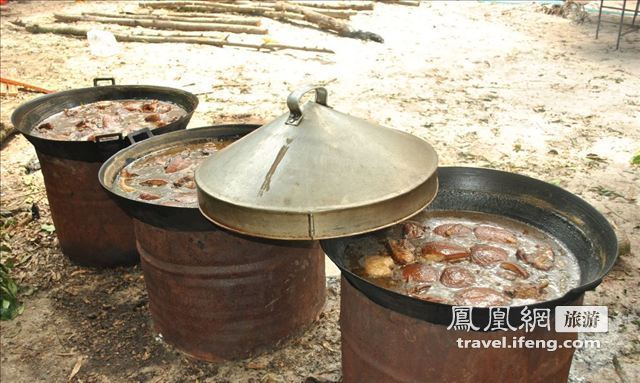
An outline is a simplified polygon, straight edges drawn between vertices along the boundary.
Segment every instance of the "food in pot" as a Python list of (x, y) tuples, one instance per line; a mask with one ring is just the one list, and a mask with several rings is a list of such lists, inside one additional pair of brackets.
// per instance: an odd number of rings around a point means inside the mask
[(387, 241), (387, 247), (392, 258), (395, 262), (402, 265), (414, 262), (415, 258), (414, 251), (415, 253), (415, 247), (409, 240), (405, 239), (398, 240), (391, 240)]
[(373, 255), (375, 256), (370, 256), (363, 259), (363, 266), (366, 274), (374, 278), (383, 277), (389, 277), (392, 273), (392, 269), (394, 265), (394, 261), (391, 257), (387, 256)]
[(557, 298), (578, 285), (580, 274), (576, 258), (567, 248), (551, 236), (532, 226), (500, 216), (473, 212), (437, 211), (425, 211), (412, 219), (371, 236), (365, 236), (351, 243), (346, 250), (348, 264), (355, 273), (377, 285), (418, 299), (455, 305), (482, 306), (525, 305)]
[(517, 243), (517, 239), (515, 235), (511, 232), (502, 228), (497, 227), (493, 226), (483, 225), (475, 228), (473, 231), (476, 237), (481, 240), (492, 242), (499, 242), (509, 244), (513, 244)]
[(404, 238), (411, 239), (415, 239), (423, 237), (425, 235), (426, 227), (422, 224), (418, 222), (412, 221), (405, 221), (403, 224), (403, 232)]
[(425, 263), (418, 262), (402, 267), (401, 272), (403, 279), (407, 282), (414, 282), (422, 285), (426, 284), (430, 285), (434, 283), (439, 280), (440, 273), (438, 269)]
[(463, 235), (469, 235), (473, 230), (467, 226), (460, 224), (443, 224), (433, 229), (434, 233), (441, 236), (448, 237)]
[(444, 242), (428, 242), (421, 247), (421, 256), (425, 259), (431, 261), (446, 261), (459, 260), (463, 258), (467, 258), (470, 255), (468, 250), (465, 247), (450, 243)]
[(239, 138), (234, 136), (222, 139), (216, 138), (194, 142), (182, 143), (155, 151), (133, 161), (123, 168), (116, 178), (115, 183), (120, 191), (131, 198), (167, 206), (184, 207), (197, 207), (197, 198), (194, 174), (195, 168), (211, 154), (223, 148)]
[(554, 253), (550, 246), (543, 245), (538, 245), (533, 251), (529, 252), (524, 249), (520, 249), (516, 252), (516, 256), (523, 261), (530, 264), (534, 267), (541, 270), (548, 270), (553, 267), (554, 259)]
[(95, 141), (96, 136), (113, 133), (121, 133), (125, 135), (143, 128), (155, 128), (164, 126), (177, 120), (187, 114), (186, 110), (176, 104), (170, 102), (157, 100), (141, 100), (128, 99), (120, 100), (99, 101), (64, 110), (47, 118), (39, 123), (32, 131), (32, 135), (53, 140), (76, 141)]
[(508, 252), (504, 249), (499, 247), (488, 245), (478, 244), (471, 247), (470, 252), (470, 258), (472, 262), (482, 266), (488, 267), (500, 262), (508, 260)]
[(446, 287), (455, 288), (467, 287), (472, 286), (475, 282), (475, 278), (471, 271), (463, 267), (459, 266), (452, 266), (444, 269), (442, 273), (440, 278), (440, 282)]

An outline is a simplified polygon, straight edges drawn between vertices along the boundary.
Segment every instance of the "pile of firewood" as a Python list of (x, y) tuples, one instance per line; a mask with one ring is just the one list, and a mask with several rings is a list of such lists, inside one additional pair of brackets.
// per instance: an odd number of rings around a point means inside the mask
[[(286, 1), (266, 0), (262, 1), (188, 0), (139, 1), (140, 11), (114, 14), (110, 13), (55, 14), (56, 25), (20, 24), (28, 31), (34, 33), (52, 33), (82, 37), (91, 29), (69, 25), (70, 23), (83, 22), (149, 28), (172, 32), (161, 32), (137, 31), (130, 33), (113, 33), (118, 41), (149, 42), (175, 42), (252, 48), (267, 51), (290, 49), (329, 53), (333, 53), (332, 49), (281, 44), (275, 43), (266, 38), (263, 44), (229, 41), (230, 34), (267, 35), (269, 31), (261, 25), (261, 18), (268, 18), (293, 25), (317, 29), (341, 36), (383, 43), (383, 38), (376, 33), (355, 29), (349, 23), (349, 19), (356, 14), (373, 10), (375, 5), (374, 1)], [(419, 6), (419, 0), (377, 0), (381, 2), (402, 5)], [(223, 36), (210, 36), (210, 32), (227, 33)]]

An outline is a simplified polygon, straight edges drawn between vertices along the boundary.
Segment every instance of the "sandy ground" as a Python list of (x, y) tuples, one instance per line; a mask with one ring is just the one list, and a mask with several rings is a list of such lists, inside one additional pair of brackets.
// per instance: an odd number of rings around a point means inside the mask
[[(354, 40), (265, 20), (271, 38), (281, 42), (334, 48), (336, 55), (288, 51), (274, 53), (181, 44), (122, 43), (120, 54), (106, 58), (92, 57), (85, 40), (49, 35), (31, 35), (15, 28), (8, 22), (16, 18), (37, 22), (51, 20), (52, 11), (136, 9), (135, 2), (89, 3), (32, 2), (11, 5), (11, 15), (1, 17), (1, 75), (56, 90), (89, 86), (93, 77), (112, 76), (121, 84), (152, 84), (178, 87), (200, 94), (200, 105), (189, 127), (225, 122), (266, 121), (285, 112), (285, 95), (300, 85), (310, 83), (327, 84), (330, 104), (336, 109), (421, 136), (434, 144), (443, 165), (466, 165), (490, 167), (530, 175), (564, 187), (592, 203), (610, 219), (630, 242), (632, 251), (621, 256), (617, 265), (597, 290), (586, 294), (585, 303), (609, 305), (610, 333), (585, 337), (602, 339), (602, 349), (577, 351), (571, 372), (571, 382), (634, 382), (640, 374), (640, 318), (638, 306), (640, 227), (640, 168), (629, 163), (633, 155), (640, 150), (640, 33), (630, 33), (623, 38), (620, 51), (615, 51), (615, 26), (605, 23), (599, 40), (594, 40), (595, 18), (582, 24), (540, 12), (537, 6), (529, 4), (510, 5), (472, 2), (422, 4), (419, 8), (384, 5), (353, 18), (354, 26), (383, 35), (385, 44)], [(34, 149), (19, 135), (3, 146), (1, 153), (3, 229), (4, 258), (13, 257), (20, 262), (13, 273), (23, 288), (24, 313), (14, 321), (2, 323), (1, 381), (6, 382), (65, 381), (76, 365), (81, 367), (72, 380), (80, 382), (244, 382), (335, 382), (340, 380), (338, 312), (339, 286), (330, 279), (330, 300), (316, 327), (276, 352), (250, 360), (217, 366), (192, 361), (159, 342), (149, 330), (146, 292), (139, 267), (98, 272), (73, 266), (61, 255), (54, 235), (41, 228), (50, 221), (40, 171), (27, 174), (26, 165), (33, 165)], [(35, 95), (0, 98), (1, 121), (6, 124), (14, 107)], [(29, 208), (37, 202), (43, 214), (39, 221), (29, 221)]]

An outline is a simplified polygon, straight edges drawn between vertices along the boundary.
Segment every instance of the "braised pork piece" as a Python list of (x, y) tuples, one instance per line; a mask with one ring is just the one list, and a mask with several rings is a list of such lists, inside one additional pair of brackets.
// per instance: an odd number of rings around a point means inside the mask
[(31, 133), (35, 136), (53, 140), (74, 141), (94, 141), (96, 136), (112, 133), (121, 133), (125, 135), (143, 128), (155, 128), (164, 126), (177, 120), (187, 114), (186, 110), (174, 103), (156, 100), (130, 100), (119, 100), (101, 101), (87, 104), (68, 109), (53, 115), (40, 122)]
[(150, 202), (161, 205), (180, 207), (197, 207), (197, 201), (196, 186), (194, 178), (194, 172), (197, 166), (211, 154), (223, 148), (239, 138), (239, 136), (222, 139), (212, 139), (184, 144), (178, 144), (174, 147), (164, 148), (146, 155), (128, 164), (118, 175), (115, 180), (118, 189), (131, 198)]
[(375, 235), (366, 237), (349, 245), (346, 251), (350, 267), (355, 273), (380, 286), (416, 298), (439, 303), (480, 307), (514, 305), (526, 305), (557, 298), (578, 285), (580, 274), (576, 258), (564, 246), (551, 236), (529, 225), (503, 217), (483, 213), (439, 211), (426, 212)]

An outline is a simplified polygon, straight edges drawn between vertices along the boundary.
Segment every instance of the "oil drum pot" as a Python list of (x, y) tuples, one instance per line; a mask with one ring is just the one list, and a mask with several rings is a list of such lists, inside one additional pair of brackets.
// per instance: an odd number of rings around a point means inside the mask
[[(187, 111), (186, 115), (167, 125), (153, 130), (155, 135), (186, 128), (189, 121), (198, 103), (197, 97), (181, 90), (156, 86), (114, 85), (113, 79), (94, 79), (94, 87), (71, 90), (50, 94), (25, 103), (15, 110), (12, 116), (13, 125), (34, 145), (40, 162), (53, 222), (62, 251), (74, 263), (85, 266), (110, 267), (131, 265), (138, 262), (138, 255), (136, 251), (132, 221), (104, 191), (97, 179), (98, 172), (103, 162), (117, 151), (129, 145), (136, 132), (124, 137), (120, 134), (107, 134), (96, 137), (96, 141), (67, 141), (51, 140), (32, 135), (32, 130), (44, 119), (65, 109), (96, 101), (127, 99), (156, 99), (176, 103)], [(109, 80), (113, 84), (109, 86), (97, 86), (100, 80)]]
[[(538, 329), (526, 334), (522, 329), (508, 332), (460, 331), (446, 330), (452, 322), (452, 306), (420, 300), (379, 287), (356, 275), (347, 266), (345, 249), (356, 237), (336, 239), (322, 241), (323, 248), (332, 261), (341, 269), (343, 278), (341, 304), (342, 357), (344, 382), (492, 382), (511, 381), (534, 382), (567, 382), (574, 349), (566, 348), (549, 351), (545, 349), (466, 349), (457, 347), (457, 339), (490, 341), (504, 336), (510, 344), (512, 337), (524, 336), (528, 339), (554, 340), (559, 344), (566, 340), (576, 339), (576, 333), (556, 333), (553, 329), (553, 308), (562, 305), (581, 305), (585, 291), (596, 288), (617, 260), (617, 241), (613, 230), (605, 218), (582, 199), (558, 187), (524, 176), (487, 169), (456, 167), (442, 167), (437, 170), (441, 190), (427, 210), (475, 211), (501, 215), (532, 225), (548, 233), (560, 241), (576, 256), (580, 269), (580, 284), (560, 298), (530, 305), (528, 309), (549, 308), (551, 313), (551, 331)], [(483, 330), (489, 322), (489, 308), (474, 308), (472, 314), (474, 324)], [(521, 324), (523, 307), (511, 306), (508, 320), (517, 329)]]
[(234, 233), (216, 226), (203, 217), (197, 207), (179, 207), (163, 206), (129, 198), (113, 185), (115, 177), (126, 164), (142, 156), (163, 149), (214, 137), (240, 136), (248, 133), (258, 127), (250, 125), (229, 125), (186, 130), (148, 139), (121, 151), (105, 162), (100, 172), (99, 180), (134, 220), (136, 239), (149, 297), (149, 307), (154, 326), (166, 342), (192, 357), (211, 362), (218, 362), (252, 356), (274, 347), (309, 326), (321, 312), (325, 301), (324, 255), (317, 241), (283, 241), (253, 238)]

